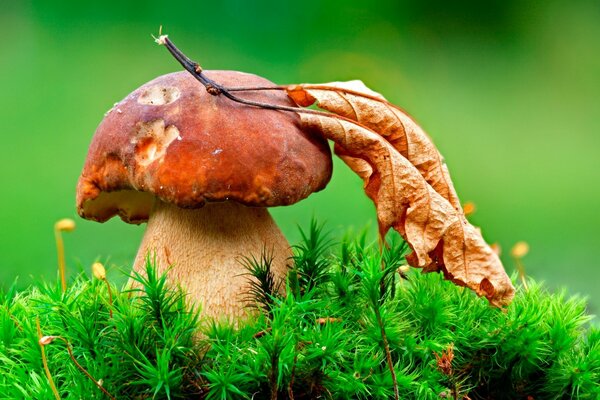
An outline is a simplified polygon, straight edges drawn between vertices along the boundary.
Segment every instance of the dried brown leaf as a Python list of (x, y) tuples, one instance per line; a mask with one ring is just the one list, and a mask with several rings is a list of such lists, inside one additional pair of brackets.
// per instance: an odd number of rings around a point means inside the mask
[(499, 306), (507, 305), (513, 297), (514, 289), (498, 257), (484, 241), (479, 230), (468, 223), (460, 208), (458, 210), (426, 181), (418, 169), (381, 135), (364, 126), (344, 118), (314, 114), (300, 113), (303, 124), (335, 143), (339, 153), (355, 172), (364, 180), (366, 193), (375, 202), (381, 237), (392, 227), (402, 235), (413, 250), (407, 261), (412, 265), (430, 271), (442, 270), (447, 278), (459, 285), (467, 286), (480, 295), (487, 297), (492, 304)]
[[(457, 210), (462, 210), (459, 200), (453, 185), (446, 165), (443, 158), (427, 134), (402, 110), (389, 102), (380, 94), (373, 91), (364, 85), (362, 81), (355, 80), (346, 82), (335, 82), (316, 85), (310, 84), (296, 85), (288, 88), (288, 94), (299, 105), (305, 107), (316, 103), (320, 108), (353, 120), (384, 137), (390, 144), (415, 166), (428, 183)], [(360, 160), (351, 160), (346, 153), (337, 153), (343, 150), (336, 146), (336, 152), (345, 162), (350, 163), (362, 171), (367, 169)]]

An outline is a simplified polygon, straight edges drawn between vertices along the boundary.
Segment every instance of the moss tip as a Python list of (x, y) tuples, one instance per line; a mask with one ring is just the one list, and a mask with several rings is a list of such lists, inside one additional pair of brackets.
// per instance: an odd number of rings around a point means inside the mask
[(97, 279), (101, 280), (105, 280), (106, 278), (106, 272), (105, 268), (102, 263), (98, 262), (94, 262), (92, 266), (92, 270), (93, 276)]
[(511, 255), (515, 258), (519, 259), (522, 258), (528, 254), (529, 250), (529, 245), (526, 241), (521, 241), (516, 243), (513, 247), (511, 251)]
[(55, 223), (55, 230), (60, 231), (72, 231), (75, 229), (76, 225), (74, 220), (67, 218), (63, 218), (65, 219), (61, 219)]

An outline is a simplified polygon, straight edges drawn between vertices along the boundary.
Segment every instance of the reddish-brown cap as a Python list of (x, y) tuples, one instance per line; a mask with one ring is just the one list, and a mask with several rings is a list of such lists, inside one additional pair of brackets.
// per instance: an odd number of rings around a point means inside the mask
[[(330, 150), (325, 140), (301, 129), (296, 113), (263, 109), (236, 103), (221, 95), (213, 96), (207, 93), (204, 87), (186, 71), (158, 77), (133, 92), (109, 111), (95, 132), (77, 188), (77, 210), (82, 217), (104, 222), (116, 214), (129, 223), (139, 223), (147, 220), (155, 197), (183, 208), (195, 208), (203, 206), (205, 202), (232, 200), (250, 206), (266, 207), (292, 204), (325, 187), (331, 176), (332, 166)], [(208, 77), (225, 86), (267, 86), (273, 83), (254, 75), (231, 71), (204, 71)], [(284, 92), (273, 91), (237, 92), (240, 97), (266, 103), (289, 106), (293, 105)]]

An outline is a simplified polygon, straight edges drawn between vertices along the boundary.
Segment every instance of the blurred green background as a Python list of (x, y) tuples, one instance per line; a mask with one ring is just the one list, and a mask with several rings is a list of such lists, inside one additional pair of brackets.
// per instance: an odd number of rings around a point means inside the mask
[[(70, 271), (88, 267), (96, 258), (110, 264), (114, 277), (132, 261), (144, 228), (113, 220), (103, 225), (78, 219), (74, 209), (74, 189), (92, 135), (104, 112), (135, 88), (158, 75), (180, 69), (174, 60), (151, 40), (160, 24), (179, 47), (208, 69), (233, 69), (259, 74), (279, 83), (323, 82), (358, 78), (408, 111), (425, 127), (446, 159), (461, 199), (478, 205), (472, 221), (482, 227), (488, 242), (500, 242), (507, 271), (515, 270), (508, 253), (515, 241), (526, 240), (532, 249), (524, 261), (529, 274), (552, 285), (591, 297), (591, 312), (600, 310), (600, 262), (596, 255), (600, 242), (600, 2), (509, 0), (443, 2), (438, 0), (291, 2), (260, 1), (184, 2), (107, 0), (102, 2), (1, 0), (0, 19), (3, 34), (0, 42), (1, 188), (0, 205), (0, 282), (7, 286), (18, 274), (21, 286), (31, 282), (31, 277), (55, 277), (56, 261), (52, 224), (61, 217), (75, 218), (78, 230), (64, 235)], [(330, 187), (299, 204), (273, 210), (273, 214), (292, 243), (298, 239), (297, 225), (306, 226), (313, 215), (336, 234), (376, 225), (374, 209), (362, 192), (360, 180), (338, 161)]]

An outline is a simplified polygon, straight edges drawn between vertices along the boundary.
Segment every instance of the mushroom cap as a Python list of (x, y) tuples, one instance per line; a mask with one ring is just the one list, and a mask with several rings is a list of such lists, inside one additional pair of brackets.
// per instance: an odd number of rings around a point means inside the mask
[[(83, 170), (78, 182), (76, 199), (78, 214), (84, 218), (103, 222), (117, 214), (128, 223), (142, 223), (148, 219), (155, 197), (183, 208), (198, 208), (209, 202), (232, 200), (248, 206), (266, 207), (292, 204), (325, 187), (329, 181), (332, 169), (331, 152), (325, 140), (300, 127), (299, 119), (296, 113), (258, 108), (235, 102), (221, 95), (213, 96), (188, 72), (178, 72), (161, 76), (143, 85), (114, 106), (99, 125), (93, 138)], [(256, 86), (272, 86), (271, 82), (255, 75), (232, 71), (203, 71), (209, 78), (227, 87)], [(287, 106), (294, 106), (283, 91), (238, 91), (238, 97), (261, 102)]]

